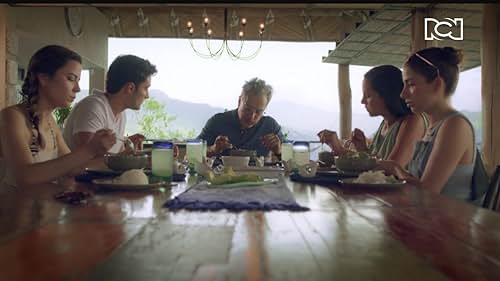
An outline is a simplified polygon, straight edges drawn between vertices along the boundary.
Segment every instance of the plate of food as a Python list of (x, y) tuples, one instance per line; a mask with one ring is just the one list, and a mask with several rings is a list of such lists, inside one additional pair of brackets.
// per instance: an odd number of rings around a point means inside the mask
[(357, 172), (359, 173), (371, 170), (376, 166), (376, 158), (372, 157), (372, 156), (365, 152), (358, 152), (350, 151), (344, 155), (340, 156), (334, 156), (335, 167), (340, 171), (347, 172)]
[(96, 185), (100, 189), (108, 190), (125, 191), (137, 191), (153, 189), (161, 187), (169, 187), (175, 184), (148, 177), (142, 169), (133, 169), (125, 172), (119, 176), (111, 179), (95, 179), (91, 182)]
[(230, 183), (220, 184), (213, 184), (209, 182), (208, 185), (211, 188), (227, 188), (240, 187), (259, 186), (270, 184), (279, 182), (278, 181), (278, 179), (264, 179), (261, 181), (243, 181)]
[(338, 177), (347, 178), (351, 178), (359, 176), (360, 172), (350, 171), (341, 171), (334, 168), (332, 169), (327, 169), (329, 170), (323, 169), (318, 169), (317, 174), (316, 172), (317, 175), (326, 176)]
[(266, 179), (256, 174), (252, 173), (240, 174), (236, 174), (232, 168), (226, 168), (223, 174), (219, 175), (215, 175), (213, 172), (209, 172), (207, 178), (208, 186), (212, 188), (227, 188), (236, 187), (253, 186), (257, 186), (269, 184), (278, 182), (278, 179)]
[(406, 181), (397, 179), (393, 175), (387, 176), (381, 171), (369, 171), (361, 173), (357, 178), (351, 178), (343, 179), (339, 181), (343, 186), (347, 187), (364, 188), (386, 190), (390, 190), (394, 189), (401, 188), (406, 185)]

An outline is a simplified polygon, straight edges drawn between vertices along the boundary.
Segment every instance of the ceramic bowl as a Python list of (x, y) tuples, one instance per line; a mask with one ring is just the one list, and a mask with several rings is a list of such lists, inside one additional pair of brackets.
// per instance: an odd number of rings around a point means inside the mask
[(371, 170), (376, 167), (376, 160), (374, 157), (362, 158), (353, 158), (335, 156), (335, 165), (337, 169), (342, 171), (349, 172), (362, 172), (366, 171)]
[(104, 157), (105, 164), (111, 169), (117, 171), (124, 171), (134, 169), (142, 169), (147, 167), (149, 159), (149, 157), (147, 154), (137, 155), (115, 154), (106, 154)]
[(222, 161), (224, 166), (227, 167), (232, 166), (230, 167), (237, 168), (241, 168), (248, 167), (249, 162), (250, 160), (250, 156), (222, 156)]
[(329, 151), (318, 152), (318, 159), (325, 164), (319, 163), (321, 164), (328, 167), (332, 166), (335, 162), (335, 159), (333, 153)]

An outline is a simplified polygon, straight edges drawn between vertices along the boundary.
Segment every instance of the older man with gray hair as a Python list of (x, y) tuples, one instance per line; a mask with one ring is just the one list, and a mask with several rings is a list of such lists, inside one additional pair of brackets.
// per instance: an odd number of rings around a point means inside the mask
[(227, 155), (231, 148), (255, 150), (258, 156), (269, 156), (270, 151), (279, 158), (281, 151), (281, 142), (283, 138), (280, 125), (271, 116), (264, 116), (266, 108), (271, 100), (273, 91), (272, 87), (263, 80), (257, 78), (253, 78), (245, 83), (238, 101), (238, 108), (233, 110), (222, 113), (217, 113), (208, 120), (198, 138), (206, 140), (208, 147), (207, 152), (208, 156), (223, 155)]

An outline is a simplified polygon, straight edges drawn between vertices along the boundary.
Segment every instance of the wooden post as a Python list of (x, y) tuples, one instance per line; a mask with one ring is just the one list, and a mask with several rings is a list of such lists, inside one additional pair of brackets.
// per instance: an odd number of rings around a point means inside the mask
[(500, 114), (500, 58), (499, 54), (500, 46), (500, 5), (496, 4), (484, 4), (483, 10), (482, 25), (481, 50), (481, 77), (482, 81), (481, 85), (482, 103), (482, 121), (483, 125), (482, 136), (482, 143), (485, 161), (488, 170), (491, 174), (496, 166), (500, 164), (500, 129), (498, 124), (494, 124)]
[(339, 97), (340, 109), (340, 136), (342, 139), (346, 139), (350, 137), (351, 132), (352, 114), (352, 98), (350, 85), (349, 72), (349, 64), (341, 64), (338, 68)]
[(411, 53), (413, 53), (417, 51), (426, 47), (426, 43), (424, 39), (424, 21), (425, 15), (423, 10), (421, 9), (416, 9), (412, 17), (411, 28), (411, 34), (410, 49)]
[(93, 89), (96, 89), (101, 91), (105, 91), (105, 73), (104, 69), (97, 67), (90, 69), (89, 78), (90, 82), (89, 89), (89, 95), (92, 94)]
[(424, 24), (424, 19), (429, 16), (429, 11), (426, 9), (416, 9), (413, 13), (411, 25), (411, 31), (410, 52), (412, 53), (425, 48), (433, 46), (437, 46), (437, 40), (431, 41), (426, 41), (424, 36), (425, 32)]
[(6, 70), (7, 48), (7, 40), (6, 36), (7, 32), (7, 4), (0, 4), (0, 109), (3, 109), (5, 107), (7, 98), (6, 93)]

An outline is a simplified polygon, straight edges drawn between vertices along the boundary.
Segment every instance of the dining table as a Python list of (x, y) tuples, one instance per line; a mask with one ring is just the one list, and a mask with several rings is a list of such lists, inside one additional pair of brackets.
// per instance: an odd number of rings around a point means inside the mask
[[(450, 280), (462, 281), (485, 280), (500, 280), (500, 214), (436, 194), (411, 185), (386, 190), (352, 189), (338, 184), (320, 185), (286, 180), (287, 187), (300, 205), (310, 209), (306, 211), (196, 211), (182, 210), (172, 211), (164, 207), (164, 203), (182, 193), (200, 179), (195, 175), (188, 175), (184, 181), (176, 182), (174, 186), (140, 191), (102, 191), (91, 183), (69, 181), (16, 187), (0, 185), (0, 280), (198, 280), (378, 280), (382, 281), (421, 280), (431, 281)], [(83, 191), (91, 194), (85, 204), (70, 204), (54, 199), (56, 194), (64, 190)]]

